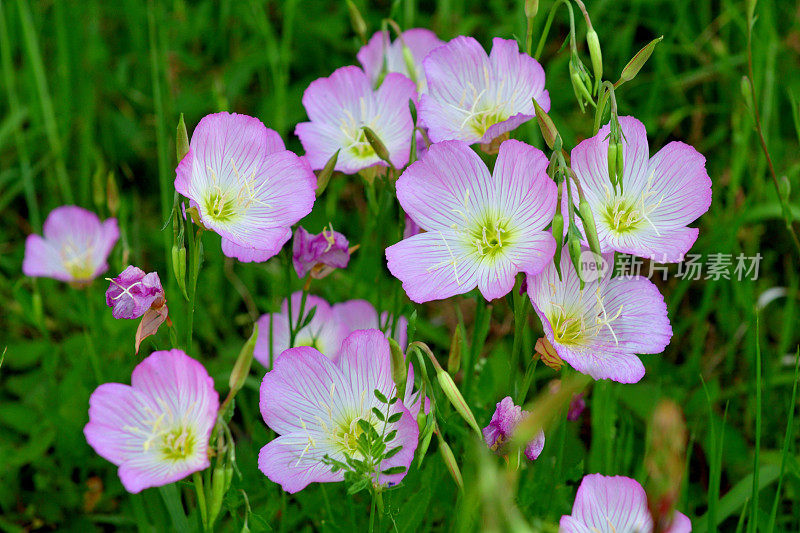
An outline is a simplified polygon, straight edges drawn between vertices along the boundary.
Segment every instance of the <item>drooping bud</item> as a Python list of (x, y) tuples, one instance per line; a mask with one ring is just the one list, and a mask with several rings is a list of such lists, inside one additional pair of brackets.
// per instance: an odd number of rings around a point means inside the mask
[(592, 252), (598, 256), (601, 255), (600, 245), (595, 223), (595, 220), (590, 206), (587, 200), (585, 198), (580, 200), (579, 205), (579, 213), (583, 223), (585, 236), (590, 248)]
[(181, 112), (176, 133), (176, 151), (177, 161), (180, 162), (189, 151), (189, 143), (187, 131), (184, 120), (184, 116)]
[(594, 91), (595, 93), (602, 79), (603, 71), (602, 54), (597, 33), (593, 28), (590, 28), (587, 33), (586, 38), (593, 70), (593, 74), (595, 79)]
[(415, 83), (416, 86), (417, 82), (417, 75), (415, 63), (414, 59), (413, 54), (408, 46), (404, 43), (402, 43), (402, 53), (409, 79)]
[(340, 150), (339, 148), (326, 163), (322, 170), (319, 173), (317, 177), (317, 188), (315, 192), (317, 198), (320, 197), (326, 188), (332, 176), (337, 163)]
[(445, 395), (456, 410), (469, 425), (475, 430), (478, 435), (482, 434), (474, 416), (466, 401), (454, 382), (451, 376), (443, 369), (437, 368), (437, 379), (441, 388)]
[(435, 416), (433, 412), (426, 414), (424, 413), (424, 409), (420, 409), (417, 419), (418, 426), (420, 434), (419, 443), (416, 451), (417, 461), (417, 468), (421, 467), (423, 461), (426, 454), (436, 427), (435, 420)]
[(444, 462), (459, 489), (463, 489), (463, 478), (457, 462), (451, 449), (439, 432), (437, 435), (439, 444), (439, 448)]
[[(560, 193), (559, 195), (559, 201), (557, 204), (557, 209), (552, 222), (552, 234), (556, 242), (556, 245), (554, 257), (554, 263), (561, 280), (560, 262), (564, 238), (564, 219), (563, 215), (560, 211)], [(559, 185), (559, 193), (561, 187)]]
[(243, 387), (246, 379), (250, 372), (254, 351), (258, 336), (258, 324), (254, 322), (253, 330), (251, 335), (241, 349), (230, 375), (229, 380), (230, 395), (233, 396)]
[(536, 118), (541, 130), (543, 137), (549, 148), (552, 149), (556, 142), (556, 139), (559, 135), (558, 131), (549, 115), (544, 111), (535, 99), (532, 99), (535, 109)]
[(405, 396), (406, 385), (408, 374), (407, 364), (404, 355), (398, 343), (394, 339), (389, 338), (390, 351), (391, 357), (391, 375), (397, 389), (397, 397), (403, 399)]
[(609, 179), (615, 190), (618, 184), (617, 171), (617, 154), (618, 144), (613, 139), (609, 139), (608, 147), (607, 160)]
[(634, 79), (651, 55), (655, 47), (664, 38), (662, 36), (653, 40), (643, 47), (628, 63), (623, 69), (618, 83), (623, 83)]
[(347, 0), (347, 5), (352, 27), (354, 31), (363, 43), (366, 43), (367, 26), (357, 7), (352, 0)]
[(584, 78), (589, 76), (584, 76), (583, 68), (585, 67), (574, 57), (571, 58), (569, 63), (570, 77), (574, 93), (582, 112), (584, 113), (585, 105), (592, 100), (585, 83)]
[(365, 137), (377, 156), (385, 162), (391, 165), (390, 156), (386, 147), (374, 131), (370, 128), (363, 125), (362, 130), (364, 131)]
[(620, 193), (624, 192), (623, 191), (624, 163), (624, 157), (623, 144), (620, 142), (618, 142), (616, 152), (616, 178), (620, 189)]

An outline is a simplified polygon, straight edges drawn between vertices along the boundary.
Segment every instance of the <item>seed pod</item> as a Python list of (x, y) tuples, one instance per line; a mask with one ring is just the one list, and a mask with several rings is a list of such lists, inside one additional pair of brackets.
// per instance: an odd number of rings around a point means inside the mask
[(395, 340), (390, 338), (389, 340), (391, 359), (391, 374), (397, 390), (397, 397), (403, 399), (405, 396), (406, 383), (408, 374), (407, 365), (405, 361), (405, 357), (399, 345)]
[(331, 178), (338, 160), (340, 150), (339, 148), (326, 163), (323, 169), (318, 173), (317, 180), (316, 197), (320, 197), (326, 188)]
[(459, 467), (452, 451), (449, 446), (439, 433), (437, 433), (439, 444), (439, 448), (444, 462), (459, 489), (463, 489), (463, 478)]
[(377, 135), (371, 128), (365, 126), (361, 128), (364, 132), (366, 139), (378, 157), (384, 161), (391, 165), (390, 155), (386, 147)]
[(180, 162), (188, 152), (190, 148), (187, 131), (185, 125), (183, 112), (181, 113), (176, 133), (176, 151), (177, 161)]
[(598, 256), (601, 255), (599, 240), (596, 228), (594, 217), (589, 204), (587, 200), (583, 199), (579, 201), (579, 213), (583, 223), (585, 236), (592, 252)]
[(655, 47), (663, 38), (663, 36), (653, 40), (643, 47), (628, 63), (623, 69), (620, 78), (620, 82), (624, 83), (635, 78), (635, 77), (650, 57)]
[(602, 78), (603, 72), (602, 54), (597, 33), (593, 28), (590, 28), (586, 36), (587, 43), (589, 50), (595, 81), (595, 88), (599, 86)]

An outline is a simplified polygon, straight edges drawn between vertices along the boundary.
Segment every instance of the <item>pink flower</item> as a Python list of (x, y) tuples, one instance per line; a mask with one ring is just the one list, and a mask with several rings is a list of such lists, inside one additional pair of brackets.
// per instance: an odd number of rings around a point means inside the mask
[(313, 278), (320, 279), (326, 276), (335, 268), (345, 268), (349, 262), (350, 255), (348, 240), (344, 235), (331, 229), (324, 229), (319, 235), (312, 235), (302, 227), (298, 227), (295, 231), (293, 245), (293, 264), (299, 278), (304, 278), (310, 271)]
[(528, 276), (528, 294), (535, 310), (542, 322), (546, 337), (561, 358), (577, 370), (596, 379), (609, 379), (624, 383), (639, 382), (646, 370), (636, 353), (658, 354), (662, 352), (671, 339), (672, 333), (665, 302), (655, 285), (644, 277), (611, 278), (613, 256), (604, 256), (604, 262), (608, 267), (599, 279), (587, 280), (583, 289), (568, 254), (564, 252), (561, 259), (561, 281), (553, 263), (538, 275)]
[(582, 142), (571, 151), (571, 164), (581, 183), (594, 215), (602, 253), (616, 251), (654, 259), (659, 262), (679, 262), (698, 237), (698, 229), (686, 227), (709, 209), (712, 197), (711, 181), (705, 168), (705, 158), (692, 147), (681, 142), (671, 142), (650, 158), (645, 126), (634, 117), (619, 117), (623, 137), (624, 168), (622, 192), (616, 191), (609, 181), (608, 170), (608, 149), (609, 125), (605, 126), (593, 137)]
[[(511, 397), (507, 396), (496, 404), (496, 409), (489, 424), (483, 430), (484, 441), (491, 450), (501, 455), (507, 455), (507, 443), (512, 437), (517, 425), (528, 413), (515, 405)], [(540, 431), (532, 441), (525, 447), (525, 455), (528, 460), (532, 461), (538, 458), (542, 451), (545, 443), (544, 431)]]
[[(413, 28), (403, 32), (400, 38), (390, 42), (390, 35), (388, 31), (376, 32), (371, 38), (368, 43), (359, 50), (357, 57), (367, 75), (374, 85), (379, 81), (385, 65), (387, 73), (398, 73), (416, 81), (418, 90), (421, 94), (426, 91), (427, 85), (422, 67), (422, 61), (430, 51), (444, 44), (431, 30), (420, 28)], [(410, 50), (413, 67), (413, 71), (409, 71), (408, 65), (403, 53), (403, 44)]]
[(403, 75), (395, 73), (388, 74), (378, 88), (374, 90), (368, 76), (359, 67), (349, 66), (337, 69), (330, 77), (317, 79), (310, 84), (303, 95), (303, 104), (311, 121), (298, 124), (295, 131), (306, 151), (308, 161), (313, 169), (322, 169), (332, 156), (339, 151), (335, 170), (350, 174), (375, 165), (387, 165), (378, 156), (367, 140), (362, 127), (370, 127), (388, 150), (390, 162), (397, 168), (401, 168), (408, 162), (413, 131), (413, 124), (409, 108), (409, 100), (417, 98), (414, 83)]
[[(598, 474), (591, 474), (584, 477), (578, 489), (573, 506), (571, 515), (562, 516), (560, 522), (560, 532), (568, 533), (653, 533), (653, 521), (647, 506), (646, 492), (636, 480), (621, 476), (605, 476)], [(664, 533), (691, 533), (691, 523), (688, 517), (676, 510), (671, 525)]]
[(448, 141), (432, 145), (424, 159), (409, 166), (397, 181), (397, 197), (406, 213), (425, 231), (387, 248), (388, 269), (403, 282), (403, 287), (411, 300), (420, 303), (466, 293), (477, 287), (487, 300), (501, 297), (511, 291), (517, 272), (537, 273), (549, 263), (554, 253), (555, 240), (544, 228), (551, 222), (555, 209), (557, 187), (546, 173), (547, 159), (540, 150), (518, 141), (511, 140), (502, 143), (492, 175), (479, 157), (462, 141)]
[[(384, 312), (379, 315), (374, 306), (365, 300), (350, 300), (332, 306), (322, 298), (312, 295), (307, 295), (303, 316), (308, 316), (313, 310), (314, 314), (311, 320), (296, 333), (294, 346), (311, 346), (334, 360), (338, 356), (343, 340), (354, 331), (361, 329), (391, 329), (392, 319), (388, 313)], [(259, 333), (253, 356), (265, 367), (269, 367), (271, 345), (273, 358), (290, 347), (290, 340), (288, 303), (285, 299), (279, 313), (264, 314), (258, 321)], [(397, 319), (394, 337), (403, 349), (406, 343), (407, 320), (402, 316)], [(292, 324), (297, 324), (302, 298), (302, 292), (298, 291), (292, 294)]]
[(118, 474), (125, 489), (134, 494), (146, 488), (166, 485), (209, 467), (208, 441), (217, 416), (219, 401), (213, 381), (203, 366), (180, 350), (155, 351), (135, 368), (131, 377), (131, 386), (115, 383), (103, 384), (95, 390), (90, 399), (89, 422), (83, 430), (87, 441), (97, 453), (119, 467)]
[(151, 306), (158, 307), (164, 303), (164, 292), (157, 272), (146, 273), (136, 266), (128, 266), (117, 278), (109, 279), (110, 285), (106, 293), (106, 304), (112, 308), (112, 316), (117, 319), (133, 319), (141, 317)]
[(62, 206), (53, 210), (46, 219), (43, 228), (43, 236), (29, 235), (26, 241), (25, 252), (22, 270), (25, 275), (32, 277), (47, 277), (67, 282), (90, 282), (108, 269), (107, 259), (119, 236), (119, 232), (116, 218), (110, 218), (101, 222), (96, 214), (76, 206)]
[(191, 200), (191, 205), (197, 208), (203, 225), (221, 235), (223, 253), (244, 262), (262, 262), (275, 255), (291, 236), (290, 226), (297, 222), (311, 211), (315, 198), (316, 179), (312, 171), (293, 153), (285, 149), (283, 142), (275, 131), (266, 128), (257, 118), (223, 112), (205, 116), (193, 132), (189, 151), (177, 167), (174, 185), (178, 192)]
[[(418, 438), (417, 422), (405, 405), (400, 400), (389, 406), (380, 402), (372, 391), (377, 390), (390, 399), (397, 394), (392, 380), (389, 344), (383, 334), (376, 330), (358, 330), (344, 340), (340, 357), (333, 361), (315, 349), (308, 347), (293, 348), (285, 351), (276, 359), (274, 369), (266, 374), (261, 385), (260, 407), (265, 423), (280, 436), (261, 448), (258, 464), (261, 471), (288, 492), (296, 493), (312, 482), (335, 482), (344, 480), (344, 471), (333, 472), (325, 457), (344, 462), (346, 456), (366, 462), (371, 468), (374, 481), (381, 484), (395, 485), (404, 478), (412, 461)], [(386, 442), (386, 449), (377, 457), (362, 452), (358, 446), (359, 435), (365, 434), (359, 421), (365, 422), (380, 435), (396, 434)], [(400, 450), (388, 459), (379, 460), (383, 454), (399, 446)], [(402, 467), (403, 472), (387, 474), (382, 472), (393, 467)], [(384, 413), (384, 422), (375, 415), (373, 407)], [(393, 415), (399, 415), (397, 421), (389, 422)]]
[(550, 108), (549, 94), (545, 89), (545, 74), (540, 64), (528, 55), (520, 53), (516, 41), (495, 38), (490, 56), (473, 37), (459, 36), (428, 54), (423, 63), (429, 91), (421, 96), (419, 109), (420, 119), (428, 128), (428, 133), (432, 141), (459, 140), (472, 144), (479, 142), (485, 145), (503, 133), (509, 132), (535, 116), (534, 99), (547, 112)]

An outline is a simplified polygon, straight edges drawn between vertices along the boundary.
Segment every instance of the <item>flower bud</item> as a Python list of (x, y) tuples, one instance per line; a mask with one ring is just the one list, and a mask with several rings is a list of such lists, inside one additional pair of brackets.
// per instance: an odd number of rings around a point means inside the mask
[(582, 113), (585, 108), (585, 104), (591, 101), (591, 96), (584, 82), (584, 78), (581, 71), (582, 65), (571, 59), (569, 63), (570, 77), (574, 93)]
[(638, 73), (650, 57), (655, 47), (663, 38), (663, 36), (653, 40), (643, 47), (628, 63), (623, 69), (620, 78), (620, 82), (624, 83), (633, 79)]
[(390, 156), (388, 151), (384, 144), (373, 130), (367, 126), (363, 126), (362, 129), (364, 132), (366, 139), (378, 157), (387, 163), (391, 165)]
[(391, 375), (397, 389), (397, 397), (401, 399), (405, 397), (406, 381), (407, 381), (408, 373), (407, 365), (405, 361), (405, 357), (398, 343), (393, 339), (389, 337), (390, 352), (391, 356), (390, 360), (391, 364)]
[(746, 76), (742, 76), (740, 86), (741, 91), (744, 101), (749, 113), (753, 116), (754, 108), (752, 94), (753, 94), (751, 80)]
[(315, 192), (316, 197), (320, 197), (326, 188), (332, 176), (337, 163), (340, 150), (339, 148), (326, 163), (322, 170), (319, 173), (317, 177), (317, 188)]
[(176, 245), (172, 245), (172, 265), (174, 274), (179, 287), (188, 302), (188, 296), (186, 290), (185, 280), (186, 272), (186, 248), (181, 244), (180, 246)]
[(419, 444), (416, 451), (417, 463), (417, 468), (420, 468), (428, 449), (436, 426), (435, 421), (435, 416), (433, 413), (425, 414), (424, 409), (420, 409), (417, 419), (420, 437), (419, 440)]
[(402, 43), (402, 53), (409, 79), (417, 85), (417, 75), (415, 63), (413, 55), (409, 47), (404, 43)]
[(104, 206), (106, 198), (104, 185), (102, 177), (103, 177), (104, 169), (102, 165), (100, 165), (93, 175), (92, 182), (93, 187), (92, 192), (92, 198), (95, 205), (99, 210)]
[(597, 33), (593, 28), (590, 28), (586, 36), (587, 43), (589, 50), (595, 81), (595, 87), (598, 87), (602, 79), (603, 71), (602, 54)]
[(618, 182), (617, 177), (616, 169), (617, 151), (618, 145), (613, 139), (609, 139), (607, 156), (608, 174), (611, 183), (615, 190)]
[(563, 246), (564, 236), (564, 218), (560, 210), (560, 200), (557, 206), (557, 211), (554, 216), (552, 223), (552, 234), (556, 242), (556, 245), (554, 257), (554, 263), (559, 275), (561, 279), (560, 264), (561, 254)]
[(208, 505), (208, 525), (212, 526), (220, 512), (225, 492), (225, 469), (222, 457), (218, 457), (212, 473), (211, 489), (211, 493)]
[(621, 192), (623, 192), (624, 163), (624, 157), (623, 144), (620, 142), (618, 142), (616, 152), (616, 178)]
[(111, 216), (116, 216), (119, 208), (120, 199), (117, 184), (113, 172), (109, 172), (107, 176), (106, 193), (107, 206)]
[(437, 379), (442, 390), (445, 395), (456, 410), (469, 425), (475, 430), (478, 435), (483, 435), (471, 410), (450, 375), (443, 369), (440, 366), (437, 370)]
[(577, 232), (577, 230), (573, 231), (572, 228), (568, 233), (567, 244), (570, 258), (580, 280), (580, 288), (583, 289), (584, 284), (581, 267), (581, 249), (580, 236)]
[(366, 43), (367, 26), (357, 7), (352, 0), (346, 0), (347, 5), (352, 27), (354, 31), (363, 43)]
[(453, 375), (457, 374), (460, 368), (462, 348), (462, 338), (459, 327), (456, 327), (452, 337), (447, 366), (448, 373)]
[(542, 133), (543, 137), (549, 148), (552, 149), (559, 134), (552, 120), (549, 116), (541, 107), (535, 99), (532, 98), (535, 109), (535, 114)]
[(189, 143), (188, 136), (184, 120), (184, 116), (181, 112), (176, 133), (176, 151), (177, 161), (180, 162), (189, 151)]
[(674, 515), (673, 511), (679, 495), (685, 468), (686, 426), (679, 406), (670, 399), (660, 401), (653, 412), (649, 427), (649, 447), (644, 460), (649, 479), (647, 490), (648, 504), (658, 531), (667, 531), (672, 521)]
[(439, 444), (439, 448), (444, 462), (459, 489), (463, 489), (463, 480), (461, 472), (453, 453), (449, 446), (443, 438), (440, 433), (437, 433)]
[(539, 0), (526, 0), (524, 5), (524, 9), (526, 18), (533, 19), (536, 15), (538, 11), (539, 4)]
[(243, 386), (248, 375), (249, 375), (255, 347), (258, 336), (258, 324), (254, 322), (253, 330), (251, 335), (242, 348), (239, 354), (229, 377), (229, 387), (231, 391), (231, 396), (234, 396)]
[(416, 125), (417, 123), (417, 110), (416, 105), (414, 101), (414, 99), (410, 98), (409, 101), (409, 109), (412, 119), (413, 124)]
[(579, 213), (583, 223), (585, 236), (590, 248), (592, 252), (598, 256), (601, 255), (600, 245), (593, 214), (590, 206), (587, 200), (581, 199), (579, 203)]

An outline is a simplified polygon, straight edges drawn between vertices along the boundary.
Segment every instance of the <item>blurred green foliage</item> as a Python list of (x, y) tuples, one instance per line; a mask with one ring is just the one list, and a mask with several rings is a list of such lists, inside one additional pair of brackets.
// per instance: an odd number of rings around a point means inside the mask
[[(174, 129), (181, 112), (190, 131), (203, 115), (223, 109), (254, 115), (281, 134), (291, 150), (302, 151), (292, 128), (306, 117), (300, 101), (307, 83), (355, 60), (358, 46), (344, 2), (328, 1), (0, 0), (0, 303), (0, 348), (8, 348), (0, 374), (0, 530), (42, 529), (75, 530), (134, 528), (137, 522), (169, 523), (157, 490), (126, 498), (113, 467), (90, 450), (82, 435), (90, 392), (102, 381), (128, 382), (132, 367), (149, 351), (169, 346), (165, 330), (145, 342), (141, 355), (133, 355), (134, 321), (115, 321), (103, 304), (104, 281), (82, 290), (51, 280), (26, 280), (20, 272), (26, 234), (41, 231), (41, 223), (52, 208), (71, 201), (109, 217), (108, 179), (118, 184), (121, 239), (110, 260), (112, 275), (131, 263), (162, 274), (175, 327), (181, 327), (186, 308), (168, 267), (170, 229), (160, 231), (173, 200)], [(797, 326), (798, 264), (740, 86), (746, 70), (746, 5), (739, 0), (591, 0), (586, 2), (601, 43), (607, 76), (613, 79), (639, 47), (661, 34), (664, 38), (639, 76), (619, 91), (620, 114), (633, 114), (647, 125), (652, 153), (671, 139), (690, 143), (706, 156), (715, 196), (710, 211), (699, 220), (700, 235), (692, 253), (762, 254), (758, 280), (658, 280), (668, 304), (675, 335), (663, 356), (643, 356), (648, 375), (635, 386), (603, 382), (594, 385), (585, 417), (550, 429), (543, 457), (515, 477), (468, 442), (468, 432), (455, 413), (446, 414), (443, 429), (464, 470), (466, 490), (461, 499), (435, 450), (387, 498), (386, 530), (480, 529), (482, 513), (504, 513), (502, 505), (515, 505), (532, 524), (554, 523), (570, 509), (577, 482), (587, 472), (630, 475), (647, 484), (643, 462), (647, 421), (659, 398), (673, 398), (683, 409), (689, 432), (688, 460), (678, 507), (695, 520), (695, 531), (714, 530), (706, 514), (710, 509), (723, 530), (734, 530), (740, 515), (766, 532), (782, 460), (787, 462), (775, 527), (777, 531), (800, 531), (800, 474), (794, 438), (783, 449), (799, 333)], [(227, 497), (224, 529), (240, 528), (245, 511), (241, 489), (250, 497), (250, 529), (352, 531), (365, 527), (368, 502), (362, 494), (346, 505), (344, 486), (313, 486), (292, 498), (256, 470), (257, 451), (271, 436), (258, 413), (259, 366), (239, 396), (234, 424), (241, 477)], [(282, 256), (260, 266), (225, 262), (214, 234), (205, 235), (206, 262), (200, 277), (195, 323), (196, 353), (224, 392), (228, 374), (252, 321), (239, 287), (261, 313), (276, 309), (288, 290)], [(468, 296), (419, 307), (418, 335), (444, 359), (460, 310), (478, 372), (458, 378), (481, 424), (487, 423), (497, 400), (513, 393), (541, 329), (532, 318), (524, 333), (521, 361), (510, 361), (513, 326), (512, 296), (485, 308)], [(790, 184), (797, 184), (800, 86), (800, 4), (788, 0), (758, 4), (753, 44), (756, 95), (775, 171)], [(413, 308), (384, 267), (382, 236), (395, 243), (403, 227), (376, 233), (360, 180), (336, 175), (304, 225), (314, 232), (329, 222), (361, 246), (349, 268), (313, 285), (312, 291), (334, 301), (360, 297), (409, 316)], [(359, 1), (371, 34), (390, 15), (403, 27), (428, 26), (444, 39), (469, 33), (488, 46), (493, 36), (525, 38), (523, 0)], [(552, 102), (551, 114), (569, 147), (591, 134), (591, 116), (579, 113), (569, 82), (566, 51), (560, 49), (568, 28), (563, 10), (557, 17), (542, 57)], [(756, 409), (755, 349), (761, 342), (763, 405)], [(558, 375), (540, 364), (530, 397)], [(522, 126), (516, 136), (543, 147), (534, 122)], [(761, 490), (758, 514), (751, 507), (755, 452)], [(486, 486), (514, 494), (492, 509)], [(551, 3), (543, 0), (533, 31), (537, 37)], [(487, 311), (492, 319), (485, 344), (481, 340)], [(790, 195), (794, 215), (800, 216), (796, 189)], [(756, 426), (762, 427), (760, 449), (754, 448)], [(755, 329), (757, 307), (761, 307), (759, 337)]]

